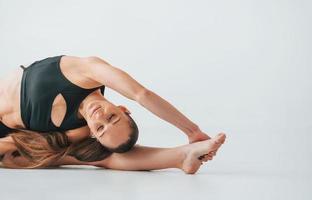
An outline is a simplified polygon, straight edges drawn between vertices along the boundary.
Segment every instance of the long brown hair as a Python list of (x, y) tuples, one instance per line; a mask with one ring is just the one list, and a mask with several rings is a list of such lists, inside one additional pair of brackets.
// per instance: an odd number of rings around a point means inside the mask
[(134, 120), (128, 114), (131, 131), (128, 141), (127, 141), (114, 149), (109, 149), (104, 146), (94, 138), (89, 137), (77, 143), (71, 143), (65, 133), (61, 132), (45, 132), (45, 133), (29, 131), (14, 131), (8, 135), (12, 137), (17, 150), (12, 152), (10, 156), (15, 157), (21, 156), (29, 162), (23, 164), (17, 163), (11, 158), (7, 163), (4, 159), (2, 162), (4, 167), (13, 168), (42, 168), (52, 166), (57, 161), (66, 156), (71, 156), (80, 161), (89, 162), (99, 161), (108, 157), (115, 152), (121, 153), (129, 151), (135, 144), (138, 138), (138, 128)]

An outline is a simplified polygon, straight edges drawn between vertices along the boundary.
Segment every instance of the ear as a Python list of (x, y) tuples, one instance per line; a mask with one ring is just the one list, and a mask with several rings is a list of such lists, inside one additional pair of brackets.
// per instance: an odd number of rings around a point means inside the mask
[(116, 106), (118, 107), (124, 112), (129, 113), (127, 114), (131, 114), (131, 113), (125, 106), (121, 105), (118, 105), (120, 106)]

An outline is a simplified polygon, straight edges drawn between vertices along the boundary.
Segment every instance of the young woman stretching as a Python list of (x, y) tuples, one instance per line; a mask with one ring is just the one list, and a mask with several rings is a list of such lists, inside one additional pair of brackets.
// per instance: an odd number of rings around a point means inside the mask
[[(212, 138), (201, 131), (199, 127), (187, 118), (168, 102), (136, 81), (127, 73), (98, 57), (80, 57), (64, 55), (59, 55), (36, 61), (27, 67), (21, 66), (23, 70), (19, 69), (0, 81), (0, 158), (4, 167), (13, 168), (38, 168), (70, 164), (85, 165), (92, 165), (107, 168), (123, 170), (148, 170), (170, 168), (180, 168), (186, 173), (192, 174), (197, 171), (202, 163), (212, 159), (218, 149), (225, 140), (225, 134), (221, 133)], [(109, 87), (126, 97), (137, 102), (159, 117), (180, 129), (188, 136), (189, 144), (173, 148), (164, 148), (146, 147), (135, 144), (138, 138), (139, 129), (130, 115), (130, 111), (124, 106), (116, 106), (103, 96), (105, 87)]]

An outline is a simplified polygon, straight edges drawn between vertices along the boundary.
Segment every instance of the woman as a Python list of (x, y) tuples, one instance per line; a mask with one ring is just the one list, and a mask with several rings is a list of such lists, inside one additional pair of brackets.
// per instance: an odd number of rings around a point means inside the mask
[[(225, 139), (225, 134), (220, 134), (212, 139), (200, 130), (198, 126), (191, 121), (165, 100), (143, 86), (122, 70), (97, 57), (81, 57), (61, 55), (36, 61), (26, 68), (22, 66), (23, 70), (17, 71), (10, 76), (0, 82), (0, 153), (3, 157), (2, 161), (5, 167), (20, 168), (35, 168), (52, 166), (64, 164), (86, 164), (116, 169), (131, 170), (138, 170), (159, 169), (171, 167), (178, 167), (188, 173), (195, 173), (203, 162), (211, 159)], [(130, 111), (124, 106), (116, 106), (103, 96), (105, 87), (109, 87), (126, 97), (137, 102), (162, 119), (172, 124), (183, 131), (188, 137), (190, 144), (174, 148), (157, 148), (134, 146), (138, 137), (138, 127), (130, 115)]]

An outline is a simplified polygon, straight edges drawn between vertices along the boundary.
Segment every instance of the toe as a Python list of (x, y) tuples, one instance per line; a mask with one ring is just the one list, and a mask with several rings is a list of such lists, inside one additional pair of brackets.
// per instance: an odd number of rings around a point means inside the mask
[(222, 137), (220, 138), (220, 142), (223, 144), (224, 143), (226, 138), (226, 134), (224, 133), (219, 133), (218, 136)]
[(206, 155), (202, 155), (202, 159), (200, 159), (201, 161), (206, 162), (209, 160), (212, 160), (213, 158), (213, 156), (208, 155), (210, 154), (204, 154)]
[(213, 144), (214, 148), (213, 150), (214, 150), (220, 146), (221, 146), (225, 139), (225, 135), (223, 134), (218, 134), (217, 136), (212, 139)]
[(214, 158), (211, 156), (207, 156), (202, 160), (206, 162), (209, 160), (212, 160)]
[(210, 152), (209, 155), (214, 156), (216, 155), (217, 150)]

